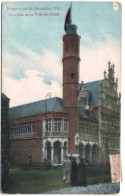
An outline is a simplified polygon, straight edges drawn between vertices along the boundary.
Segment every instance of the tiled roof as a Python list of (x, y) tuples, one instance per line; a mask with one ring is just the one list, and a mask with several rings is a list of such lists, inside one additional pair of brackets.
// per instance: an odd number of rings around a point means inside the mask
[[(56, 97), (45, 100), (41, 100), (36, 102), (30, 103), (24, 105), (13, 107), (9, 109), (9, 114), (10, 118), (20, 117), (25, 116), (33, 115), (34, 114), (43, 113), (47, 111), (57, 111), (66, 112), (66, 109), (65, 109), (61, 98)], [(101, 82), (103, 85), (103, 80), (93, 81), (95, 82), (84, 83), (84, 84), (89, 92), (90, 93), (91, 93), (93, 105), (95, 106), (98, 105), (99, 101), (99, 83)], [(79, 89), (79, 94), (81, 90), (81, 87)], [(81, 84), (79, 85), (81, 86)]]
[[(103, 80), (99, 80), (97, 81), (96, 81), (85, 83), (84, 84), (87, 90), (91, 93), (93, 105), (95, 106), (99, 104), (99, 83), (102, 83), (103, 85)], [(80, 94), (81, 88), (80, 86), (79, 92)]]
[(49, 111), (57, 111), (66, 112), (66, 110), (63, 105), (62, 99), (57, 97), (53, 97), (55, 98), (51, 98), (46, 100), (42, 100), (35, 102), (23, 105), (17, 106), (18, 107), (13, 107), (9, 109), (9, 114), (10, 118), (14, 118), (18, 117), (27, 116), (35, 114), (42, 113)]

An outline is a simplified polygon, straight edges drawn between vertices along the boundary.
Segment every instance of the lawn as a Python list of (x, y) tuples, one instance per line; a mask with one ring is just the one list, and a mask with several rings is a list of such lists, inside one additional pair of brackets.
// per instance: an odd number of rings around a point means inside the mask
[[(53, 190), (57, 190), (61, 188), (71, 187), (71, 185), (65, 184), (63, 183), (62, 178), (62, 168), (61, 166), (53, 167), (52, 166), (50, 170), (44, 170), (46, 169), (42, 166), (35, 166), (17, 165), (11, 165), (9, 171), (9, 179), (10, 179), (7, 185), (7, 193), (12, 193), (10, 194), (18, 193), (33, 194), (42, 193)], [(89, 166), (89, 164), (86, 168), (86, 173), (87, 183), (90, 184), (95, 184), (101, 182), (108, 182), (111, 180), (110, 177), (110, 167), (108, 166)]]

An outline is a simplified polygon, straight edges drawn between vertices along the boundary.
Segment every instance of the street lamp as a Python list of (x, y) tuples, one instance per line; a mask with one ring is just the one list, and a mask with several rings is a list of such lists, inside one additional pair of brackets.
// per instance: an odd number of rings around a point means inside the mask
[(51, 98), (52, 94), (51, 93), (47, 93), (46, 97), (46, 101), (45, 108), (46, 116), (45, 129), (45, 134), (43, 138), (45, 141), (45, 160), (47, 157), (47, 142), (46, 144), (47, 140), (47, 134), (48, 128), (47, 115), (47, 98)]
[(51, 98), (52, 96), (51, 92), (50, 94), (49, 92), (46, 96), (46, 126), (45, 135), (47, 139), (48, 124), (47, 119), (47, 98)]
[(52, 96), (52, 94), (51, 93), (47, 93), (46, 98), (45, 110), (46, 114), (46, 117), (45, 121), (46, 119), (45, 124), (45, 134), (43, 138), (45, 140), (47, 137), (48, 124), (47, 119), (47, 98), (51, 98)]

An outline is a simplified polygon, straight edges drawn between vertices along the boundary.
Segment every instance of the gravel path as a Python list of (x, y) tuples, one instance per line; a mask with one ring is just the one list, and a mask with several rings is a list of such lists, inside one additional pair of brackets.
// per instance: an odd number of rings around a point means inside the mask
[(67, 188), (51, 191), (46, 192), (45, 194), (109, 194), (118, 193), (120, 190), (120, 183), (99, 183), (101, 184), (89, 185), (85, 187), (73, 187)]

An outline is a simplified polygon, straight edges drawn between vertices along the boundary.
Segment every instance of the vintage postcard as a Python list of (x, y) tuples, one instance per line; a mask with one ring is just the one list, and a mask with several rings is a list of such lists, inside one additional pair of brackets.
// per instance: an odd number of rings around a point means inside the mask
[[(2, 114), (1, 148), (2, 156), (2, 192), (13, 194), (17, 193), (26, 194), (109, 194), (119, 193), (120, 189), (120, 174), (121, 170), (120, 155), (121, 85), (121, 4), (117, 2), (60, 2), (21, 2), (3, 2), (2, 7)], [(119, 159), (119, 163), (116, 161), (115, 156)]]

